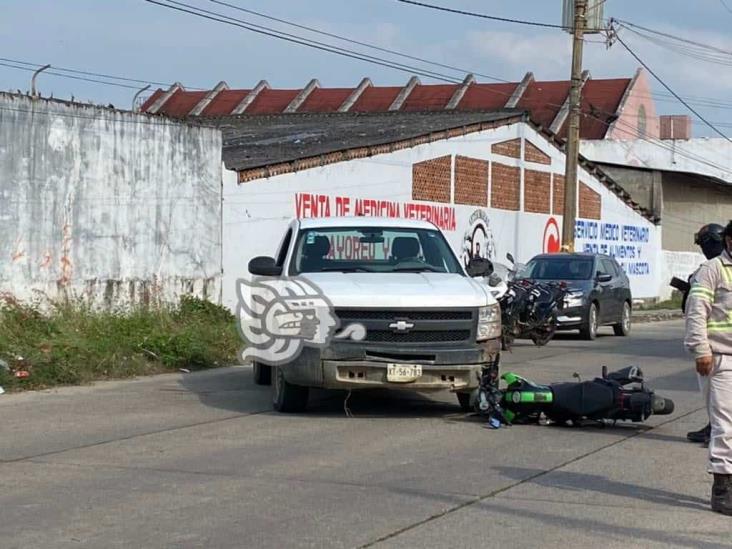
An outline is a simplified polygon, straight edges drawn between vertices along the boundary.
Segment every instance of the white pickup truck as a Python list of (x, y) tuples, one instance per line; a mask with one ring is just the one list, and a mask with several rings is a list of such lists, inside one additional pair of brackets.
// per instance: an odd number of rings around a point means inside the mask
[(303, 278), (315, 284), (327, 298), (342, 327), (355, 323), (366, 328), (360, 339), (334, 338), (320, 348), (306, 347), (291, 362), (270, 366), (260, 361), (254, 363), (255, 383), (273, 385), (273, 407), (280, 412), (299, 412), (306, 408), (310, 387), (332, 389), (398, 388), (419, 391), (449, 390), (455, 392), (462, 408), (469, 408), (470, 394), (478, 385), (478, 376), (483, 368), (497, 368), (500, 350), (500, 309), (486, 284), (475, 279), (489, 275), (493, 268), (488, 260), (477, 260), (464, 269), (441, 231), (430, 222), (390, 218), (357, 217), (292, 220), (274, 257), (256, 257), (249, 262), (249, 270), (256, 280)]

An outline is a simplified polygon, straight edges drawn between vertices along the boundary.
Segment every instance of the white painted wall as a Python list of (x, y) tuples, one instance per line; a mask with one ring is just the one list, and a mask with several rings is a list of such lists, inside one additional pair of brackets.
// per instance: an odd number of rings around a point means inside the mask
[[(564, 155), (528, 125), (520, 123), (426, 144), (390, 153), (328, 165), (239, 184), (233, 171), (226, 175), (224, 182), (224, 280), (223, 285), (224, 304), (231, 307), (236, 304), (235, 281), (246, 273), (248, 260), (256, 255), (273, 255), (289, 220), (297, 215), (297, 193), (310, 193), (330, 207), (329, 216), (337, 215), (337, 205), (349, 200), (351, 216), (357, 199), (373, 199), (399, 202), (401, 215), (412, 204), (431, 204), (411, 201), (412, 167), (414, 163), (446, 155), (456, 154), (514, 165), (525, 165), (533, 170), (564, 173)], [(598, 222), (596, 235), (591, 228), (577, 242), (577, 248), (596, 247), (613, 254), (618, 244), (633, 247), (634, 257), (619, 258), (620, 262), (643, 274), (630, 274), (634, 298), (654, 297), (659, 293), (660, 229), (631, 209), (586, 171), (580, 169), (580, 179), (602, 195), (602, 223), (619, 225), (620, 240), (602, 238)], [(477, 216), (487, 217), (494, 247), (492, 257), (501, 261), (509, 251), (519, 262), (525, 262), (533, 256), (543, 252), (545, 231), (550, 218), (554, 217), (561, 235), (562, 216), (507, 211), (486, 207), (450, 205), (454, 209), (456, 226), (444, 232), (458, 254), (463, 254), (466, 233)], [(552, 165), (533, 164), (490, 154), (490, 144), (524, 136), (552, 158)], [(623, 226), (634, 227), (633, 233), (647, 234), (647, 240), (642, 242), (626, 242), (622, 241)], [(308, 209), (300, 212), (303, 217), (323, 215), (327, 212)]]
[(661, 285), (659, 295), (660, 299), (666, 299), (670, 298), (674, 290), (668, 284), (674, 276), (686, 281), (691, 274), (696, 271), (700, 265), (706, 261), (706, 259), (703, 254), (690, 252), (676, 252), (663, 250), (662, 255), (663, 259), (662, 264)]
[(221, 138), (219, 130), (180, 124), (161, 118), (0, 93), (0, 293), (9, 293), (26, 301), (41, 292), (53, 298), (61, 296), (83, 296), (108, 305), (124, 305), (131, 302), (154, 300), (171, 301), (184, 292), (217, 299), (219, 295), (221, 255), (220, 232), (221, 168)]
[(630, 140), (583, 140), (581, 144), (581, 153), (589, 160), (599, 162), (650, 168), (662, 170), (696, 173), (721, 179), (732, 184), (732, 143), (722, 138), (696, 138), (688, 140), (664, 140), (659, 142), (634, 139)]

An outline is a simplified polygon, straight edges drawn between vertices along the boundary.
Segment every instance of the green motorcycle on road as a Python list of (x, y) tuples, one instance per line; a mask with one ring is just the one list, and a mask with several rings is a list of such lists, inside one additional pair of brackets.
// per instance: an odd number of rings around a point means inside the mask
[(631, 366), (608, 374), (605, 366), (601, 376), (590, 381), (552, 383), (547, 385), (538, 384), (511, 372), (503, 374), (500, 378), (507, 386), (499, 390), (495, 371), (485, 371), (481, 382), (472, 399), (474, 409), (480, 414), (488, 417), (491, 426), (498, 427), (503, 424), (539, 422), (542, 417), (559, 424), (580, 424), (583, 420), (600, 421), (622, 421), (643, 422), (653, 414), (660, 415), (672, 414), (674, 407), (673, 401), (656, 395), (654, 391), (646, 386), (642, 372), (638, 367)]

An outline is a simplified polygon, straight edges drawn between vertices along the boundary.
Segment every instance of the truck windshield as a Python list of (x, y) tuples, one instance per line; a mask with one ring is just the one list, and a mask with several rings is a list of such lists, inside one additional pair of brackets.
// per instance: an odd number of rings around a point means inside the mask
[(592, 270), (593, 262), (592, 258), (574, 257), (558, 257), (554, 258), (536, 258), (531, 260), (519, 274), (523, 278), (543, 280), (586, 280), (592, 278)]
[(290, 270), (291, 274), (321, 272), (434, 272), (464, 274), (456, 258), (442, 234), (438, 230), (422, 229), (365, 227), (329, 227), (306, 229), (300, 232), (295, 248), (292, 265)]

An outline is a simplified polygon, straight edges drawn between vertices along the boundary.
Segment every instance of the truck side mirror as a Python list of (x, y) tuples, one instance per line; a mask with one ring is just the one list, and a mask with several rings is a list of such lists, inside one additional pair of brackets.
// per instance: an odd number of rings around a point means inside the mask
[(596, 280), (601, 283), (606, 283), (611, 281), (612, 279), (612, 275), (608, 274), (603, 274), (598, 271), (596, 276)]
[(254, 275), (269, 276), (278, 276), (282, 274), (282, 267), (277, 265), (274, 258), (266, 256), (259, 256), (250, 260), (248, 266), (249, 272)]
[(506, 257), (512, 264), (515, 264), (515, 260), (512, 254), (507, 252)]
[(466, 269), (467, 273), (471, 277), (485, 277), (490, 275), (493, 273), (494, 269), (492, 262), (490, 260), (483, 258), (472, 258), (469, 262)]

